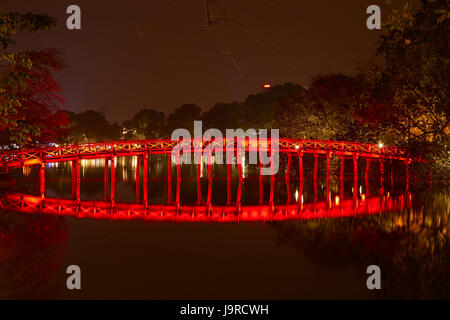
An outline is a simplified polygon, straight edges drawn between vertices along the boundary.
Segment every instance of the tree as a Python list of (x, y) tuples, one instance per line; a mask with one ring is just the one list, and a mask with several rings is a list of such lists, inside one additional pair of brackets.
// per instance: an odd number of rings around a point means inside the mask
[(201, 115), (202, 109), (198, 106), (194, 104), (185, 104), (180, 107), (174, 110), (167, 118), (167, 133), (169, 137), (174, 130), (179, 128), (183, 128), (189, 130), (193, 135), (193, 129), (194, 121), (201, 120)]
[(260, 128), (270, 128), (274, 125), (274, 121), (280, 110), (280, 101), (286, 99), (291, 98), (297, 95), (302, 89), (300, 85), (289, 83), (275, 86), (268, 90), (262, 93), (254, 94), (248, 96), (244, 103), (246, 109), (245, 120), (247, 127)]
[(132, 139), (137, 137), (141, 139), (148, 138), (159, 138), (162, 136), (165, 129), (165, 125), (166, 117), (164, 113), (151, 109), (142, 109), (130, 120), (124, 121), (123, 126), (125, 131), (127, 131), (125, 138)]
[[(45, 51), (26, 51), (15, 56), (20, 57), (25, 57), (31, 62), (31, 67), (16, 63), (5, 67), (2, 71), (5, 80), (8, 81), (8, 85), (3, 86), (7, 96), (12, 97), (17, 103), (16, 107), (10, 110), (11, 112), (6, 111), (5, 118), (0, 128), (1, 132), (1, 139), (3, 143), (15, 143), (22, 146), (32, 145), (38, 143), (42, 144), (53, 141), (58, 137), (65, 134), (65, 127), (68, 122), (66, 114), (61, 111), (64, 101), (61, 95), (62, 89), (55, 77), (53, 72), (63, 70), (65, 66), (57, 51), (52, 50)], [(7, 80), (8, 75), (17, 74), (23, 76), (23, 84), (15, 84)], [(4, 95), (0, 101), (2, 106), (9, 104)]]
[(204, 129), (215, 128), (220, 130), (225, 134), (226, 129), (233, 128), (241, 128), (244, 124), (245, 106), (241, 103), (235, 102), (230, 103), (216, 103), (209, 111), (205, 112), (202, 116), (203, 125)]
[(356, 113), (361, 102), (360, 98), (363, 88), (361, 85), (361, 76), (353, 78), (342, 74), (331, 74), (323, 76), (319, 76), (314, 79), (309, 89), (301, 90), (294, 98), (288, 99), (281, 104), (281, 110), (277, 118), (277, 125), (281, 131), (281, 135), (295, 138), (329, 140), (348, 140), (352, 141), (357, 140), (361, 142), (378, 142), (386, 133), (376, 128), (371, 128), (367, 125), (360, 122), (356, 116)]
[[(58, 111), (62, 103), (60, 92), (61, 88), (55, 79), (53, 72), (61, 70), (64, 66), (56, 51), (27, 51), (16, 53), (2, 52), (0, 56), (0, 139), (2, 143), (7, 144), (15, 143), (24, 146), (39, 142), (44, 143), (52, 140), (61, 133), (66, 121), (64, 113)], [(7, 49), (10, 45), (15, 43), (12, 37), (18, 32), (32, 32), (40, 30), (47, 30), (56, 25), (56, 20), (46, 14), (38, 15), (28, 13), (24, 15), (16, 13), (0, 15), (0, 40), (3, 50)]]
[(385, 64), (380, 67), (375, 67), (369, 70), (366, 80), (368, 90), (366, 96), (366, 104), (362, 112), (372, 115), (369, 119), (378, 125), (391, 129), (408, 144), (424, 143), (433, 143), (445, 140), (445, 136), (450, 133), (449, 120), (450, 109), (448, 105), (449, 97), (448, 69), (449, 65), (448, 52), (450, 14), (448, 10), (448, 0), (422, 0), (422, 6), (415, 14), (411, 14), (408, 4), (401, 10), (394, 10), (386, 26), (387, 33), (381, 37), (378, 54), (384, 58)]
[(79, 143), (88, 142), (99, 142), (107, 140), (119, 140), (122, 134), (122, 128), (116, 123), (110, 124), (100, 112), (93, 110), (89, 110), (77, 114), (72, 112), (66, 111), (70, 120), (69, 129), (70, 127), (70, 133), (67, 138), (67, 142), (75, 142)]

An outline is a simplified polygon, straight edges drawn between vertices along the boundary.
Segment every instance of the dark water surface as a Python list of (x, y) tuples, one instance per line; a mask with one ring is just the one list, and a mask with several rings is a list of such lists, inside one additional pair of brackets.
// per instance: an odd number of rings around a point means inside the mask
[[(406, 298), (450, 298), (450, 225), (449, 216), (450, 198), (448, 189), (437, 186), (430, 187), (419, 182), (411, 183), (407, 192), (402, 170), (398, 167), (393, 187), (386, 178), (381, 201), (402, 201), (402, 207), (391, 210), (383, 207), (377, 214), (315, 219), (255, 222), (168, 222), (79, 218), (55, 215), (23, 213), (18, 210), (0, 210), (0, 298), (175, 299), (221, 299)], [(116, 169), (115, 202), (120, 203), (135, 203), (142, 200), (142, 168), (140, 186), (136, 188), (136, 158), (118, 158)], [(81, 169), (81, 201), (105, 201), (104, 160), (83, 161)], [(71, 164), (46, 164), (45, 198), (72, 198)], [(148, 198), (149, 204), (166, 204), (168, 195), (167, 178), (167, 159), (153, 156), (149, 164)], [(2, 187), (2, 198), (14, 194), (39, 196), (39, 174), (36, 168), (10, 170), (16, 184)], [(310, 161), (306, 158), (303, 204), (327, 200), (324, 161), (320, 161), (317, 198), (315, 199)], [(258, 168), (246, 165), (242, 190), (242, 206), (260, 204)], [(183, 165), (180, 198), (181, 204), (195, 204), (197, 200), (196, 166)], [(213, 170), (212, 205), (225, 205), (227, 198), (226, 166), (214, 165)], [(372, 166), (367, 186), (362, 171), (357, 192), (358, 203), (363, 203), (367, 197), (380, 196), (379, 170)], [(331, 200), (335, 202), (353, 198), (352, 167), (346, 168), (344, 199), (341, 198), (339, 178), (331, 180)], [(82, 270), (82, 291), (71, 291), (66, 288), (66, 267), (77, 264)], [(366, 268), (373, 264), (381, 266), (382, 289), (370, 291), (366, 286)], [(280, 169), (275, 182), (274, 205), (285, 204), (288, 192), (284, 170)], [(297, 168), (293, 165), (289, 187), (292, 203), (302, 202), (298, 194), (299, 183)], [(203, 166), (201, 182), (202, 203), (206, 201), (208, 184), (207, 167)], [(236, 200), (238, 185), (237, 168), (233, 166), (231, 197)], [(270, 177), (265, 177), (263, 183), (264, 203), (269, 199)], [(172, 169), (172, 197), (176, 195), (176, 170)]]

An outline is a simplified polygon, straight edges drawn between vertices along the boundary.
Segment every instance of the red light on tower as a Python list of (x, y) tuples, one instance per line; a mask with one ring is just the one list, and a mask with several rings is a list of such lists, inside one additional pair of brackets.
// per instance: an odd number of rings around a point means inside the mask
[(269, 84), (264, 84), (263, 88), (266, 89), (270, 89), (271, 87), (271, 85)]

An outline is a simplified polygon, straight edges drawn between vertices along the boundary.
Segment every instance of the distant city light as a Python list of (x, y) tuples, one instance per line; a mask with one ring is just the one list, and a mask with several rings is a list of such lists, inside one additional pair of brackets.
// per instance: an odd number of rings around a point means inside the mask
[(264, 87), (266, 89), (272, 88), (271, 87), (271, 85), (269, 84), (264, 84), (263, 88)]

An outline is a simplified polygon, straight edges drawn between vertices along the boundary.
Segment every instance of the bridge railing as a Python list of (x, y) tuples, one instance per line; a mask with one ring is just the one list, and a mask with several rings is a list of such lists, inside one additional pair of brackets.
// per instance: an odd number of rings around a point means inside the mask
[(179, 141), (173, 141), (169, 139), (157, 139), (126, 141), (117, 141), (94, 143), (63, 145), (55, 147), (33, 148), (35, 149), (3, 150), (0, 153), (0, 166), (19, 166), (25, 163), (30, 164), (42, 162), (60, 161), (65, 159), (68, 160), (75, 157), (103, 157), (106, 155), (129, 155), (145, 153), (169, 153), (179, 144), (184, 147), (188, 147), (193, 151), (202, 149), (211, 144), (218, 151), (224, 151), (226, 148), (237, 149), (239, 140), (243, 145), (245, 151), (254, 150), (262, 150), (269, 151), (274, 142), (278, 143), (279, 152), (297, 152), (301, 150), (305, 152), (339, 152), (345, 154), (360, 154), (367, 157), (384, 157), (402, 160), (408, 159), (407, 151), (394, 146), (380, 146), (376, 144), (370, 144), (354, 142), (340, 141), (307, 140), (299, 139), (281, 138), (277, 140), (249, 138), (242, 140), (235, 138), (224, 138), (219, 140), (210, 141), (194, 139), (190, 139)]

